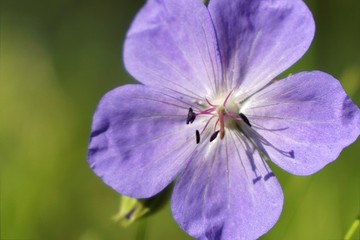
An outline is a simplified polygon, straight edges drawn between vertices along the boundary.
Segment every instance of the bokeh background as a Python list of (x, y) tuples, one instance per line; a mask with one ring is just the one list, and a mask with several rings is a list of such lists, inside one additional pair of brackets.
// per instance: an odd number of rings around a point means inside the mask
[[(118, 211), (119, 195), (103, 184), (90, 170), (86, 162), (87, 144), (92, 115), (101, 96), (114, 87), (135, 81), (126, 73), (122, 63), (122, 45), (126, 31), (133, 17), (144, 2), (140, 0), (49, 0), (3, 0), (1, 4), (0, 147), (1, 187), (0, 191), (1, 211), (0, 239), (27, 239), (56, 240), (73, 239), (86, 240), (139, 239), (138, 230), (146, 224), (145, 239), (190, 239), (176, 224), (172, 218), (168, 204), (160, 211), (146, 219), (125, 229), (110, 218)], [(261, 239), (337, 240), (342, 238), (359, 213), (360, 197), (360, 140), (343, 151), (339, 159), (315, 175), (306, 177), (292, 176), (272, 165), (272, 167), (284, 189), (285, 203), (282, 215), (276, 226)], [(356, 103), (360, 106), (360, 0), (331, 1), (323, 0), (307, 0), (308, 4), (314, 15), (317, 27), (315, 41), (303, 59), (285, 74), (306, 70), (320, 69), (340, 79), (346, 91)], [(360, 239), (358, 231), (353, 239)]]

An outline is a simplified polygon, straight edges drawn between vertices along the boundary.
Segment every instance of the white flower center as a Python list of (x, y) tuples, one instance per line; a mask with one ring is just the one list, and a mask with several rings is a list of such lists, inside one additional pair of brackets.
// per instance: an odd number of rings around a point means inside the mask
[[(214, 141), (220, 134), (220, 140), (224, 139), (226, 129), (232, 129), (239, 128), (240, 123), (244, 123), (250, 127), (252, 126), (249, 121), (245, 115), (239, 112), (240, 107), (232, 97), (231, 98), (232, 92), (231, 90), (224, 98), (223, 96), (210, 101), (206, 98), (205, 98), (207, 105), (203, 107), (206, 109), (196, 113), (190, 107), (186, 124), (188, 124), (193, 122), (197, 116), (207, 117), (206, 123), (200, 133), (199, 130), (196, 130), (196, 142), (199, 143), (200, 141), (200, 135), (203, 135), (209, 128), (212, 133), (210, 136), (210, 142)], [(212, 126), (213, 130), (209, 127)]]

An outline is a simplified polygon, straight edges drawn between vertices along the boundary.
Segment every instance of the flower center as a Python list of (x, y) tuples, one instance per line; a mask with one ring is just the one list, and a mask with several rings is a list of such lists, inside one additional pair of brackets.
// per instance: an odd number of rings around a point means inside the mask
[(251, 125), (247, 117), (243, 113), (239, 113), (239, 106), (236, 105), (234, 101), (230, 99), (232, 92), (231, 90), (227, 95), (224, 101), (221, 102), (221, 104), (214, 104), (206, 98), (205, 99), (207, 106), (203, 107), (206, 109), (196, 113), (194, 112), (192, 108), (189, 108), (186, 124), (193, 123), (198, 116), (206, 117), (207, 119), (203, 128), (202, 131), (196, 130), (196, 143), (198, 144), (200, 141), (200, 136), (204, 134), (211, 124), (213, 122), (213, 128), (212, 133), (210, 136), (210, 142), (214, 141), (219, 134), (221, 141), (225, 136), (225, 132), (226, 128), (231, 128), (237, 125), (242, 122), (251, 127)]

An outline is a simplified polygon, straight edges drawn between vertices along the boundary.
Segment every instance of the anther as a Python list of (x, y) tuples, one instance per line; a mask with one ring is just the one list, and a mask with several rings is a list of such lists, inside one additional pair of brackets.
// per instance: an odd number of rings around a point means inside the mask
[(240, 118), (249, 126), (251, 127), (250, 121), (249, 120), (243, 113), (239, 113)]
[(194, 113), (192, 108), (189, 108), (189, 110), (187, 118), (186, 124), (193, 123), (196, 117), (196, 114)]
[(199, 144), (200, 140), (200, 134), (198, 130), (196, 130), (196, 143)]
[(210, 138), (210, 142), (211, 142), (216, 139), (217, 135), (218, 135), (219, 131), (217, 131), (213, 133)]

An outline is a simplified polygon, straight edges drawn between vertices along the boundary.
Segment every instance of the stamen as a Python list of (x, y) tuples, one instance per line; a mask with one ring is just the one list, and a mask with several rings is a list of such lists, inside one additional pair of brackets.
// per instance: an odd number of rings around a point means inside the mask
[(212, 107), (208, 109), (207, 109), (196, 114), (194, 115), (199, 115), (203, 114), (214, 115), (212, 113), (216, 108), (217, 107)]
[[(199, 111), (196, 114), (190, 106), (187, 117), (186, 124), (193, 123), (197, 116), (202, 116), (207, 115), (207, 120), (202, 130), (196, 130), (196, 144), (200, 144), (200, 137), (202, 133), (206, 130), (210, 123), (213, 123), (213, 130), (214, 131), (210, 137), (210, 142), (214, 141), (220, 133), (220, 140), (224, 139), (225, 135), (225, 125), (227, 120), (234, 121), (242, 121), (251, 127), (250, 121), (248, 119), (244, 114), (240, 113), (237, 115), (233, 114), (226, 106), (234, 90), (233, 88), (226, 96), (222, 104), (212, 104), (209, 99), (205, 98), (206, 103), (208, 104), (208, 108)], [(230, 105), (232, 111), (233, 109), (234, 105)], [(215, 118), (214, 123), (213, 121), (214, 117)]]
[(217, 119), (214, 125), (214, 132), (217, 128), (217, 126), (219, 122), (219, 119)]
[(215, 118), (215, 116), (212, 116), (207, 122), (204, 127), (202, 131), (201, 130), (201, 135), (203, 133), (213, 118)]
[(194, 113), (192, 108), (190, 106), (187, 118), (186, 124), (193, 123), (196, 117), (196, 114)]
[(232, 89), (227, 96), (223, 104), (224, 108), (225, 107), (227, 102), (233, 91)]
[(243, 113), (239, 113), (240, 118), (249, 126), (251, 127), (250, 121), (249, 120)]
[(206, 101), (210, 106), (215, 107), (217, 106), (212, 104), (211, 104), (209, 100), (206, 98), (205, 99)]
[(200, 134), (198, 130), (196, 130), (196, 144), (199, 144), (200, 140)]
[(210, 142), (211, 142), (216, 139), (217, 135), (218, 135), (219, 131), (217, 131), (213, 133), (210, 138)]

